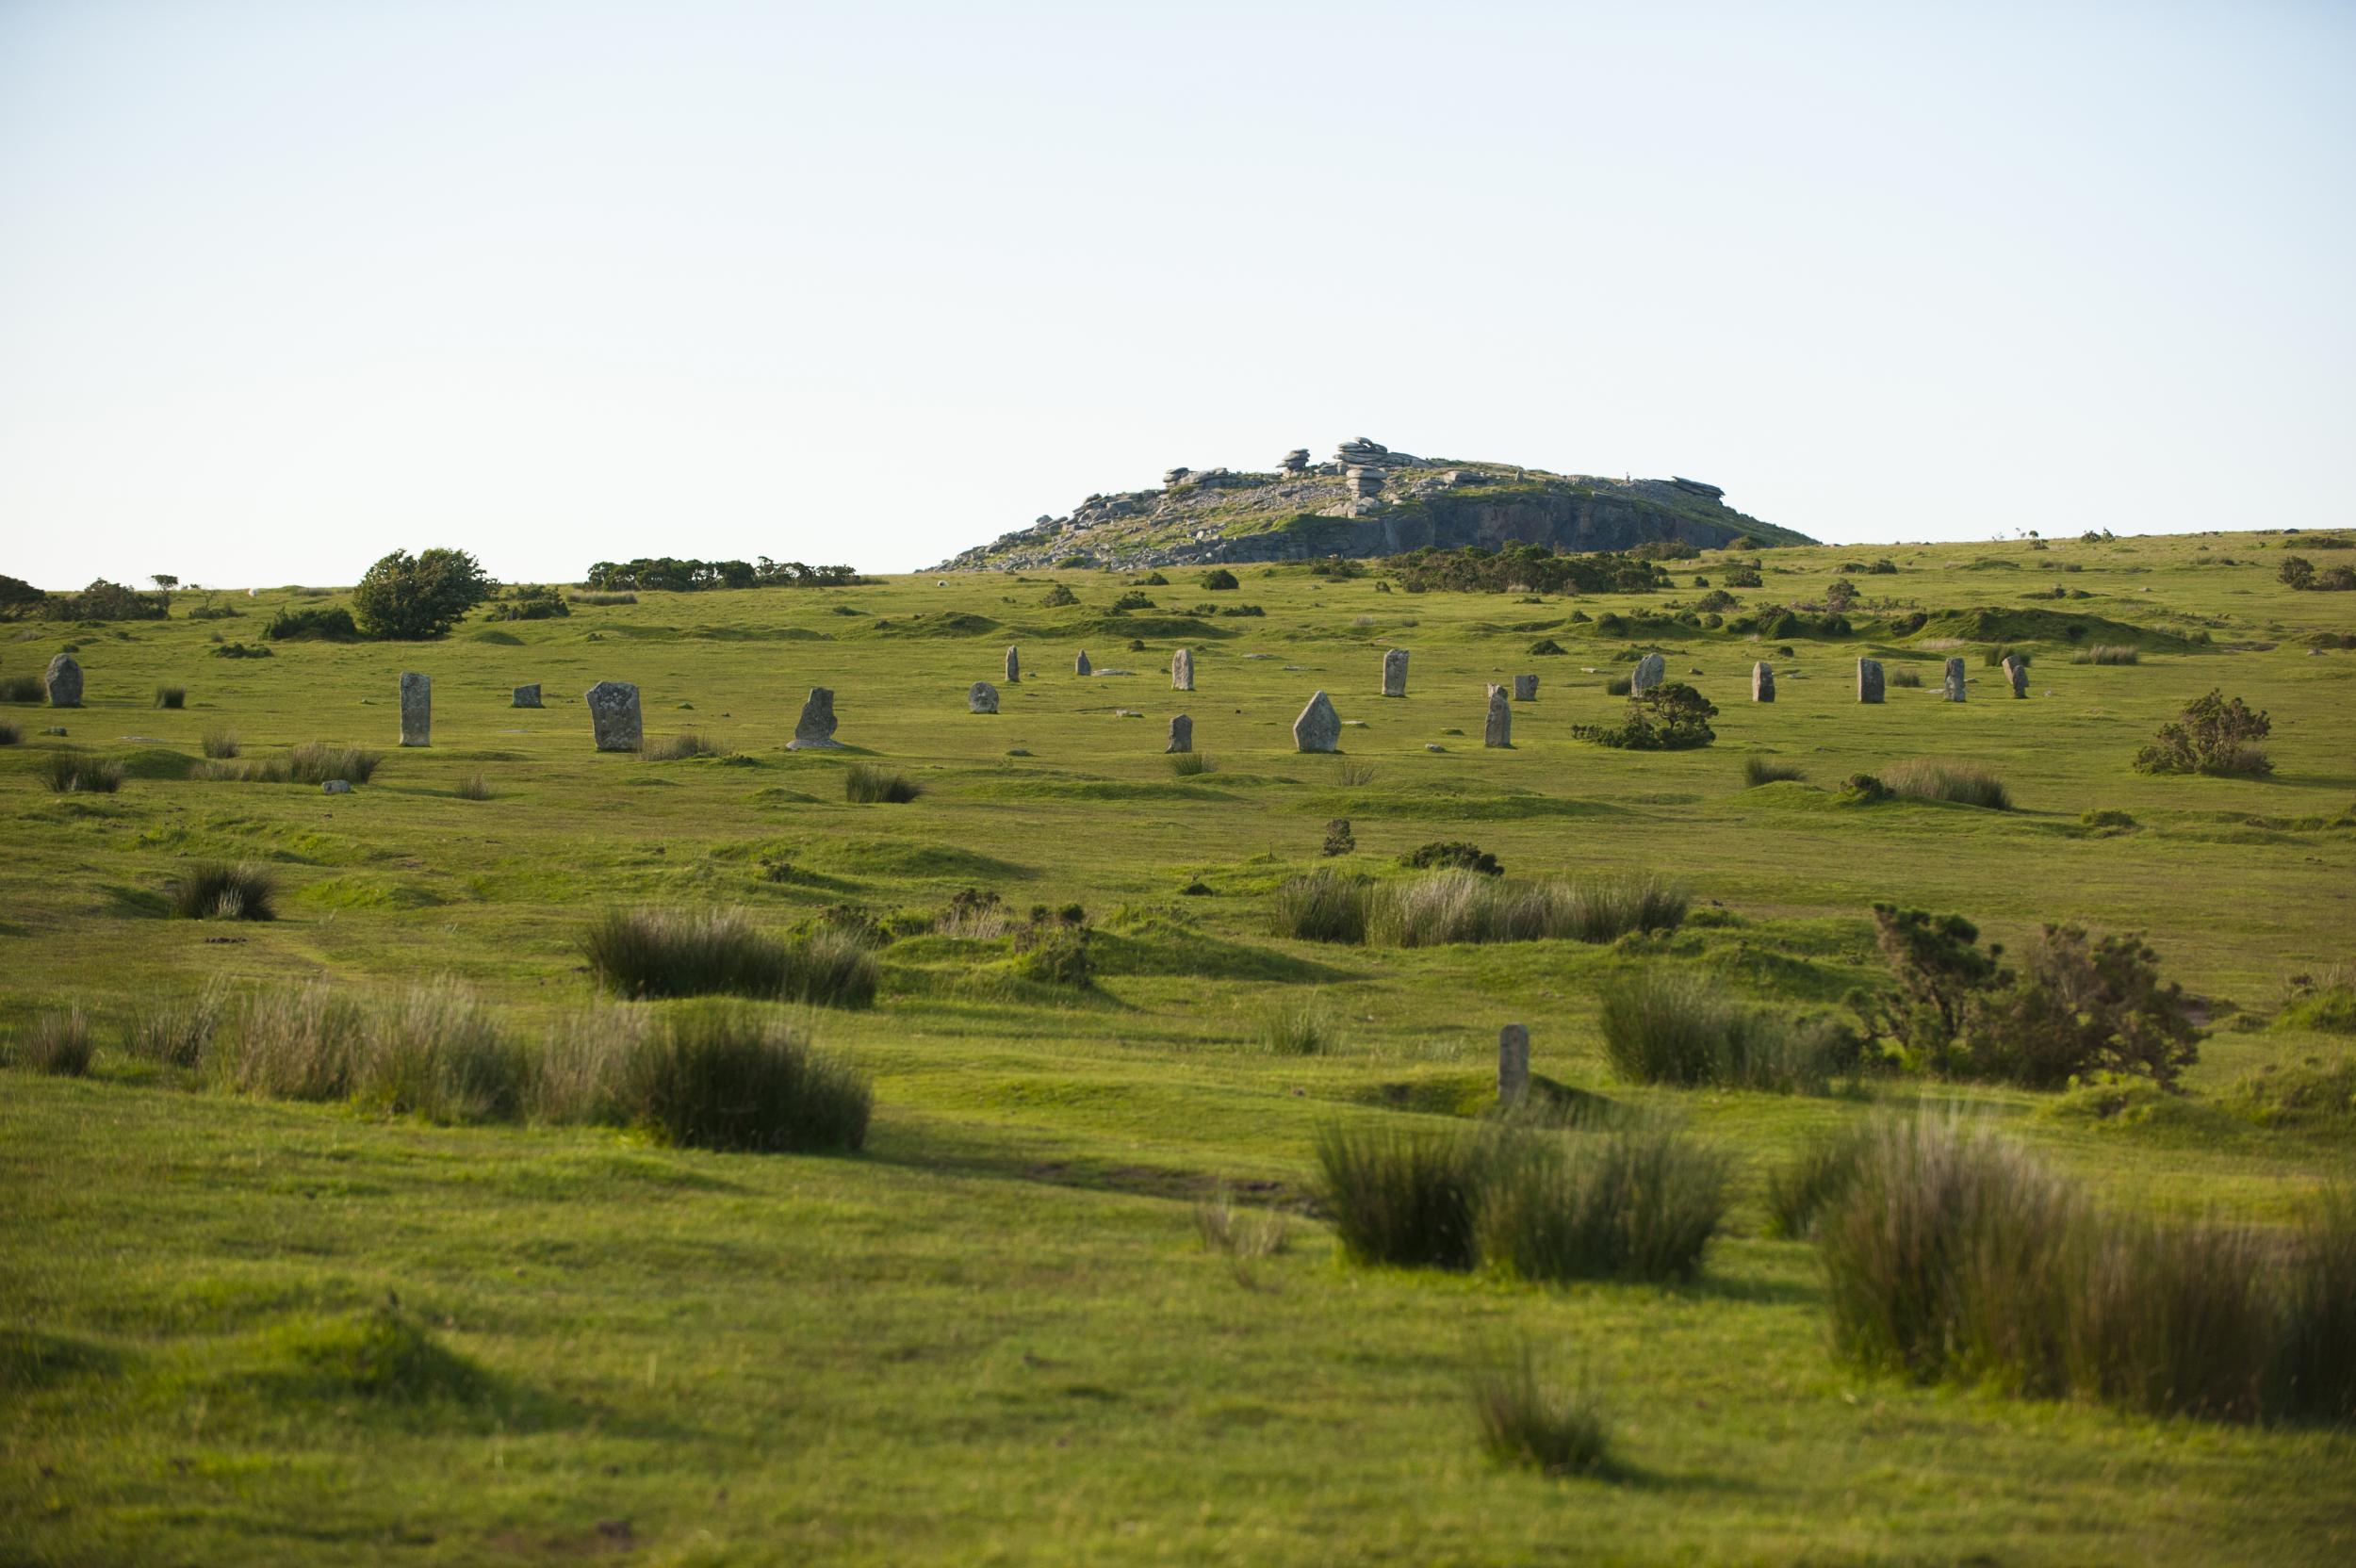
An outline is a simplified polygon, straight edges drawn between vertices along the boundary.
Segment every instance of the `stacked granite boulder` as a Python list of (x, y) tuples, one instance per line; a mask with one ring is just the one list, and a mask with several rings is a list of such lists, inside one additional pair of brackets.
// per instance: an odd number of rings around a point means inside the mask
[(1308, 466), (1310, 454), (1307, 449), (1295, 449), (1285, 454), (1279, 466), (1283, 473), (1298, 476), (1305, 472)]

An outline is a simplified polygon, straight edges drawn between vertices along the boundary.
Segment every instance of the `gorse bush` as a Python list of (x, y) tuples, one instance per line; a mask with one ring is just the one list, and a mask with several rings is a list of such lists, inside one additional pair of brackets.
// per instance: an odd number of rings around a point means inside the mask
[(915, 800), (922, 792), (921, 788), (901, 774), (891, 770), (857, 763), (847, 770), (845, 776), (845, 796), (849, 802), (904, 804)]
[(90, 1021), (78, 1004), (41, 1012), (20, 1030), (13, 1059), (18, 1066), (51, 1076), (79, 1077), (87, 1074), (96, 1048)]
[(1688, 749), (1708, 745), (1716, 738), (1709, 720), (1717, 716), (1719, 710), (1691, 686), (1677, 682), (1666, 682), (1631, 698), (1624, 719), (1616, 726), (1574, 725), (1570, 732), (1577, 738), (1615, 748), (1644, 750)]
[(421, 640), (443, 635), (473, 608), (489, 597), (496, 585), (470, 554), (462, 550), (436, 547), (424, 550), (414, 556), (403, 550), (393, 550), (371, 565), (352, 592), (352, 612), (361, 630), (370, 637), (399, 640)]
[(50, 752), (38, 776), (49, 790), (58, 793), (113, 793), (119, 791), (126, 776), (123, 766), (118, 761), (72, 751)]
[(2177, 720), (2163, 726), (2154, 740), (2138, 752), (2133, 764), (2137, 771), (2157, 774), (2196, 774), (2221, 776), (2262, 776), (2271, 772), (2271, 764), (2259, 743), (2270, 734), (2270, 722), (2265, 711), (2251, 712), (2239, 697), (2225, 699), (2215, 690), (2187, 706)]
[(1453, 869), (1473, 872), (1487, 876), (1500, 876), (1504, 869), (1496, 856), (1467, 841), (1429, 841), (1400, 858), (1400, 864), (1413, 869), (1425, 870)]
[(1540, 1375), (1533, 1354), (1526, 1347), (1515, 1365), (1477, 1375), (1470, 1393), (1482, 1450), (1498, 1464), (1533, 1469), (1549, 1476), (1605, 1475), (1613, 1468), (1610, 1424), (1597, 1397), (1584, 1381), (1562, 1385)]
[(2001, 778), (1978, 764), (1915, 760), (1897, 762), (1887, 767), (1879, 778), (1893, 793), (1913, 798), (1940, 801), (1997, 810), (2010, 810), (2012, 802)]
[(610, 911), (592, 924), (583, 939), (584, 954), (600, 985), (622, 995), (636, 998), (728, 994), (856, 1008), (873, 1004), (877, 972), (871, 953), (860, 942), (833, 932), (818, 932), (793, 943), (758, 930), (744, 910), (723, 908), (679, 912), (644, 908)]
[(263, 628), (263, 637), (272, 641), (314, 640), (350, 642), (360, 640), (360, 630), (350, 611), (342, 607), (296, 609), (282, 607)]
[(187, 866), (170, 888), (170, 904), (177, 918), (268, 921), (275, 919), (276, 880), (269, 870), (252, 863), (201, 862)]
[(1757, 788), (1770, 783), (1804, 780), (1804, 771), (1795, 766), (1773, 761), (1767, 759), (1754, 756), (1744, 759), (1743, 775), (1746, 787)]

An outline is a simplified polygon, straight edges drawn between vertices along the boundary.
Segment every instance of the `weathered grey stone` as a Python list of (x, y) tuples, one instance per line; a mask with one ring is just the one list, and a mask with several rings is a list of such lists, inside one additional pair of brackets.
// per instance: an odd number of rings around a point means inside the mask
[(1192, 751), (1192, 733), (1190, 717), (1186, 714), (1175, 714), (1170, 721), (1168, 742), (1166, 752), (1170, 754), (1188, 753)]
[(47, 697), (51, 706), (57, 708), (78, 708), (82, 702), (84, 684), (83, 672), (77, 662), (68, 654), (58, 653), (48, 664), (44, 678)]
[(596, 748), (601, 751), (636, 751), (641, 748), (643, 734), (639, 689), (634, 684), (604, 680), (586, 693), (585, 702), (592, 719)]
[(1487, 687), (1487, 711), (1484, 731), (1484, 746), (1511, 748), (1511, 708), (1506, 687), (1492, 684)]
[(986, 681), (974, 681), (969, 691), (969, 708), (972, 712), (981, 714), (995, 714), (999, 712), (999, 694), (996, 689)]
[(1092, 667), (1086, 650), (1081, 650), (1076, 656), (1074, 667), (1076, 675), (1085, 677), (1092, 674)]
[(1520, 1103), (1527, 1096), (1530, 1080), (1530, 1045), (1527, 1026), (1511, 1022), (1501, 1028), (1498, 1040), (1497, 1096), (1500, 1103), (1509, 1106)]
[(525, 708), (535, 709), (543, 708), (541, 686), (537, 683), (514, 687), (513, 692), (512, 707), (521, 709)]
[(1645, 655), (1635, 665), (1630, 678), (1630, 695), (1641, 695), (1659, 687), (1665, 678), (1665, 662), (1661, 655), (1654, 653)]
[(1010, 645), (1006, 651), (1005, 662), (1005, 679), (1007, 684), (1020, 683), (1020, 668), (1019, 646)]
[(1296, 719), (1293, 729), (1298, 751), (1305, 753), (1331, 753), (1338, 750), (1341, 726), (1338, 716), (1326, 693), (1319, 689)]
[(348, 780), (336, 778), (323, 781), (321, 788), (324, 794), (341, 794), (352, 792), (352, 786)]
[(840, 749), (842, 743), (832, 739), (838, 724), (833, 709), (833, 692), (829, 688), (814, 687), (810, 692), (796, 724), (794, 736), (788, 743), (788, 749)]
[(1171, 682), (1174, 690), (1189, 692), (1194, 691), (1194, 672), (1191, 649), (1182, 647), (1174, 651), (1171, 660)]
[(2016, 699), (2025, 699), (2028, 694), (2028, 666), (2015, 656), (2007, 655), (2002, 663)]
[(404, 747), (425, 747), (431, 744), (431, 681), (429, 677), (417, 672), (403, 672), (400, 678), (400, 744)]
[(1540, 678), (1536, 674), (1516, 675), (1512, 678), (1513, 700), (1519, 702), (1530, 702), (1535, 700)]
[(1386, 651), (1383, 657), (1382, 692), (1384, 697), (1403, 697), (1406, 694), (1409, 652), (1402, 648), (1394, 648)]
[(1884, 702), (1885, 681), (1883, 665), (1878, 660), (1859, 657), (1857, 667), (1857, 701), (1862, 704), (1879, 704)]
[(1753, 698), (1755, 702), (1771, 703), (1775, 700), (1775, 678), (1772, 667), (1764, 662), (1759, 662), (1754, 664), (1752, 675)]
[(1967, 662), (1961, 656), (1951, 656), (1945, 662), (1943, 684), (1945, 701), (1961, 703), (1967, 700)]

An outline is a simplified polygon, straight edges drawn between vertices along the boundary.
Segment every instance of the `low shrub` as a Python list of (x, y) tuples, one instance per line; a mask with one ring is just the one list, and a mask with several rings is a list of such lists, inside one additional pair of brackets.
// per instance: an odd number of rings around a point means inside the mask
[(1693, 1277), (1728, 1206), (1725, 1161), (1680, 1135), (1655, 1130), (1627, 1129), (1567, 1138), (1509, 1134), (1481, 1160), (1474, 1229), (1476, 1252), (1486, 1265), (1513, 1277), (1539, 1282), (1604, 1278), (1667, 1281)]
[(1239, 582), (1235, 574), (1222, 566), (1205, 571), (1200, 580), (1202, 588), (1212, 591), (1228, 591), (1239, 588)]
[(1879, 777), (1869, 774), (1860, 773), (1852, 776), (1843, 781), (1839, 790), (1839, 797), (1845, 805), (1870, 805), (1881, 803), (1892, 798), (1892, 792)]
[(1559, 643), (1550, 638), (1542, 638), (1530, 645), (1527, 651), (1530, 656), (1543, 657), (1562, 656), (1565, 651)]
[(126, 776), (123, 766), (115, 760), (73, 751), (54, 751), (45, 760), (38, 776), (52, 792), (114, 793), (119, 791)]
[(854, 764), (845, 774), (845, 796), (849, 802), (904, 804), (915, 800), (922, 792), (921, 788), (898, 772), (862, 764)]
[(858, 1151), (863, 1146), (872, 1110), (872, 1091), (864, 1077), (845, 1060), (816, 1051), (786, 1025), (743, 1006), (708, 1004), (673, 1010), (641, 1037), (623, 1064), (616, 1096), (630, 1121), (683, 1147), (767, 1152)]
[(651, 738), (643, 743), (640, 751), (642, 759), (651, 760), (673, 760), (714, 755), (721, 749), (702, 735), (690, 731), (672, 736)]
[(1272, 1055), (1301, 1056), (1327, 1054), (1338, 1046), (1334, 1021), (1319, 998), (1313, 996), (1298, 1000), (1280, 1000), (1263, 1008), (1255, 1022), (1254, 1041), (1259, 1051)]
[(81, 1077), (87, 1073), (96, 1049), (90, 1022), (78, 1004), (41, 1012), (21, 1031), (13, 1054), (15, 1065), (51, 1076)]
[(1644, 750), (1691, 749), (1710, 744), (1716, 738), (1709, 722), (1719, 710), (1690, 685), (1668, 681), (1638, 696), (1631, 697), (1625, 718), (1616, 726), (1576, 725), (1571, 727), (1573, 737), (1615, 748)]
[(567, 596), (550, 585), (518, 585), (510, 589), (506, 597), (493, 603), (489, 614), (491, 619), (515, 621), (567, 617), (571, 612)]
[(186, 688), (171, 685), (158, 685), (155, 693), (155, 706), (160, 710), (181, 710), (185, 708), (186, 696)]
[(1068, 585), (1059, 582), (1051, 585), (1047, 592), (1042, 596), (1039, 602), (1044, 607), (1058, 608), (1075, 605), (1079, 602), (1078, 597)]
[(1320, 871), (1286, 879), (1275, 891), (1270, 914), (1276, 934), (1306, 940), (1334, 943), (1357, 943), (1366, 940), (1371, 885), (1366, 880), (1329, 871)]
[(1090, 947), (1091, 934), (1085, 923), (1085, 915), (1074, 906), (1065, 914), (1054, 914), (1042, 907), (1035, 908), (1028, 923), (1013, 931), (1014, 956), (1010, 967), (1016, 977), (1037, 983), (1085, 988), (1093, 985), (1094, 969)]
[(240, 643), (224, 643), (212, 647), (210, 656), (230, 659), (263, 659), (274, 657), (273, 650), (266, 646), (251, 645)]
[(2215, 690), (2185, 707), (2178, 720), (2164, 725), (2153, 741), (2139, 751), (2133, 763), (2137, 771), (2157, 774), (2195, 774), (2217, 776), (2264, 776), (2271, 772), (2271, 764), (2259, 743), (2270, 733), (2270, 722), (2265, 711), (2251, 712), (2240, 698), (2225, 699)]
[(2079, 647), (2072, 652), (2070, 662), (2074, 664), (2105, 665), (2134, 665), (2139, 663), (2139, 650), (2132, 645), (2096, 644)]
[(252, 863), (199, 862), (187, 867), (172, 885), (169, 897), (173, 915), (193, 921), (209, 919), (268, 921), (275, 919), (276, 878), (269, 870)]
[(1755, 756), (1744, 759), (1743, 773), (1746, 787), (1755, 788), (1775, 782), (1800, 781), (1805, 779), (1804, 771), (1796, 766), (1774, 761), (1764, 758)]
[(1454, 869), (1473, 872), (1488, 876), (1500, 876), (1504, 869), (1495, 855), (1467, 841), (1429, 841), (1400, 858), (1400, 863), (1409, 868), (1422, 870)]
[(1613, 1468), (1611, 1427), (1600, 1402), (1585, 1381), (1562, 1385), (1541, 1376), (1533, 1356), (1526, 1348), (1516, 1364), (1476, 1377), (1471, 1395), (1481, 1448), (1497, 1464), (1536, 1470), (1548, 1476), (1606, 1475)]
[(1939, 801), (1997, 810), (2010, 810), (2012, 803), (2004, 782), (1990, 771), (1979, 764), (1914, 760), (1890, 764), (1879, 778), (1894, 793), (1910, 798)]

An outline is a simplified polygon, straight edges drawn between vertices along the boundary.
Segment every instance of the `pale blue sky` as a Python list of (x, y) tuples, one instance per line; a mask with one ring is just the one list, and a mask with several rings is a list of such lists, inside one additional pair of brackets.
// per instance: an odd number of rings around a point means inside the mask
[(56, 587), (164, 571), (214, 583), (347, 582), (389, 547), (459, 545), (504, 579), (575, 579), (592, 560), (645, 553), (792, 558), (905, 570), (1177, 465), (1251, 466), (1360, 433), (1416, 452), (1716, 482), (1744, 511), (1837, 541), (2348, 523), (2356, 449), (2356, 6), (842, 5), (463, 0), (0, 0), (0, 570)]

